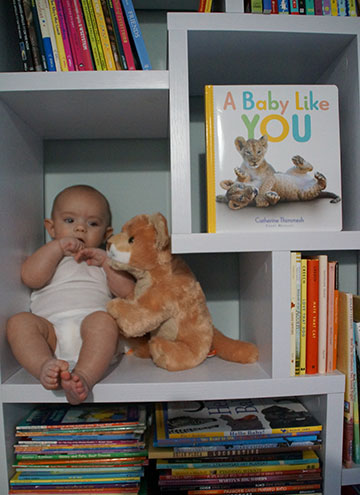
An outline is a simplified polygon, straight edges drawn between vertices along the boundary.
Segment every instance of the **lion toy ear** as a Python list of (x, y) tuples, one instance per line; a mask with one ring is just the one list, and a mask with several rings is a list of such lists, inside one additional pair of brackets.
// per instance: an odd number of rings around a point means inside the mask
[(167, 222), (164, 216), (160, 213), (156, 213), (149, 216), (150, 223), (154, 226), (156, 233), (156, 249), (161, 250), (166, 249), (169, 245), (170, 241), (170, 237), (168, 231)]

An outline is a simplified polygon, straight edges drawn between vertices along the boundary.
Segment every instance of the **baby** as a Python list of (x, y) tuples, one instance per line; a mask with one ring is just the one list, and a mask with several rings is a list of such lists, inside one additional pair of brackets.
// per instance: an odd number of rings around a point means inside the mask
[[(134, 282), (130, 275), (112, 270), (107, 263), (105, 251), (99, 249), (112, 233), (110, 208), (107, 200), (99, 191), (89, 186), (79, 185), (66, 188), (55, 198), (50, 218), (44, 221), (45, 227), (52, 240), (41, 247), (24, 261), (21, 272), (23, 283), (32, 289), (30, 312), (19, 313), (10, 318), (7, 325), (7, 337), (14, 355), (20, 364), (41, 382), (47, 390), (62, 388), (69, 403), (78, 404), (84, 401), (95, 384), (101, 379), (117, 353), (119, 332), (115, 321), (106, 311), (106, 305), (113, 295), (124, 298), (133, 290)], [(81, 253), (87, 250), (87, 256)]]

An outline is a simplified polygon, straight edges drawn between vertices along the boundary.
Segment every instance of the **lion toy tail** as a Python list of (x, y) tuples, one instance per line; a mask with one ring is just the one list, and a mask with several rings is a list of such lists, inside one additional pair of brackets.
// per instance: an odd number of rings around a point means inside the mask
[(227, 337), (214, 327), (213, 335), (212, 350), (215, 350), (217, 356), (225, 360), (244, 364), (257, 362), (258, 357), (258, 349), (254, 344), (247, 342), (237, 340)]

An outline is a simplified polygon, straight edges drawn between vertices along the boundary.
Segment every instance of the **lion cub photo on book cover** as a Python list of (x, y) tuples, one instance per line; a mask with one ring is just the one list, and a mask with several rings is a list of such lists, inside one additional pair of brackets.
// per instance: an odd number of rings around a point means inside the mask
[(341, 177), (338, 90), (335, 85), (264, 85), (252, 86), (231, 85), (227, 86), (205, 86), (207, 189), (207, 210), (208, 232), (283, 231), (339, 231), (342, 227)]

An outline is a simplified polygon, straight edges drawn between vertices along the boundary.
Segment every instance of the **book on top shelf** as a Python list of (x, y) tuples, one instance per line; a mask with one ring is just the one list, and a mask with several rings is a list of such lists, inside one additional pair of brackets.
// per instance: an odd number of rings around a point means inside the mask
[(139, 24), (133, 4), (132, 0), (121, 0), (122, 5), (125, 15), (127, 22), (128, 29), (131, 34), (132, 39), (133, 43), (140, 66), (141, 70), (151, 70), (152, 68), (151, 64)]
[(205, 90), (207, 185), (207, 210), (208, 232), (285, 231), (339, 231), (342, 227), (340, 152), (338, 97), (338, 89), (332, 85), (268, 85), (250, 86), (230, 85), (217, 86), (207, 85)]
[(306, 374), (314, 374), (318, 373), (318, 354), (319, 332), (319, 259), (307, 259), (307, 296), (306, 337)]

